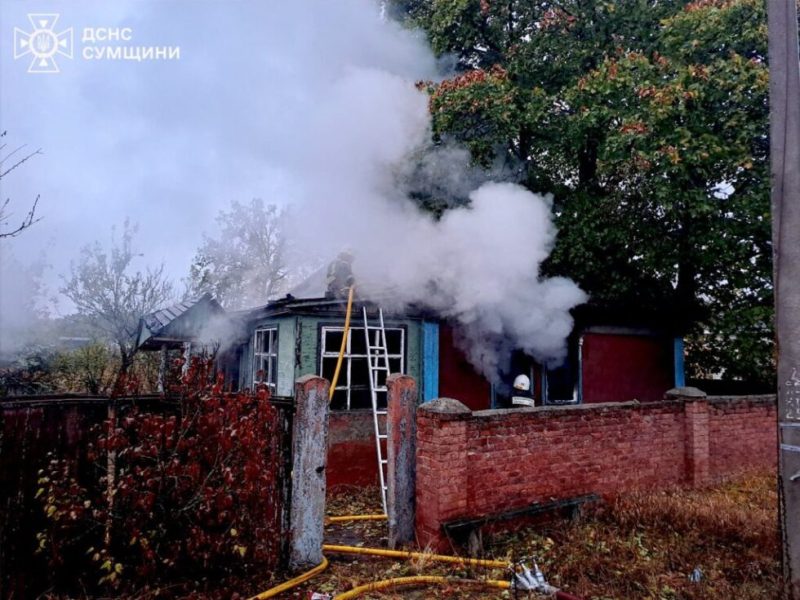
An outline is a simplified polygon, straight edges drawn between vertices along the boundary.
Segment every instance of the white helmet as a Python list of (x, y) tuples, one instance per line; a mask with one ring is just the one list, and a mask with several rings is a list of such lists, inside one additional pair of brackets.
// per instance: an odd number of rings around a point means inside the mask
[(521, 374), (516, 377), (513, 384), (513, 389), (521, 391), (530, 391), (531, 387), (531, 383), (530, 379), (527, 375)]

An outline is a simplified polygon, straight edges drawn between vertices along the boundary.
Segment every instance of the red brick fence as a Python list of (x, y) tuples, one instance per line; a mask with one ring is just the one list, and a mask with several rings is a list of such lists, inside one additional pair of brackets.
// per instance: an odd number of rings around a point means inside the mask
[(750, 469), (777, 465), (775, 396), (756, 396), (674, 400), (652, 403), (616, 403), (535, 409), (488, 410), (472, 412), (455, 400), (441, 399), (420, 406), (417, 415), (416, 531), (420, 543), (443, 546), (442, 524), (451, 520), (495, 514), (552, 499), (563, 499), (593, 492), (608, 497), (625, 490), (683, 485), (701, 486)]

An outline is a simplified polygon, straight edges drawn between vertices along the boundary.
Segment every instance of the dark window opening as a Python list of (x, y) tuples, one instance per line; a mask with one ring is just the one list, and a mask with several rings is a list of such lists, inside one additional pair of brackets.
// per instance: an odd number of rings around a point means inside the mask
[(570, 340), (568, 355), (561, 364), (550, 367), (544, 366), (543, 371), (542, 391), (545, 404), (575, 404), (580, 403), (580, 373), (579, 344), (575, 341)]
[[(349, 331), (340, 373), (331, 403), (331, 408), (335, 410), (368, 409), (372, 407), (366, 341), (363, 328), (352, 327)], [(321, 337), (320, 374), (329, 381), (333, 379), (343, 335), (343, 327), (322, 327)], [(402, 373), (404, 369), (404, 344), (405, 330), (401, 328), (385, 328), (388, 359), (391, 373)], [(378, 408), (386, 408), (387, 401), (385, 390), (376, 393)], [(377, 371), (377, 386), (385, 386), (386, 371)], [(370, 345), (376, 345), (376, 341), (371, 338)], [(370, 335), (374, 336), (378, 333), (370, 331)]]

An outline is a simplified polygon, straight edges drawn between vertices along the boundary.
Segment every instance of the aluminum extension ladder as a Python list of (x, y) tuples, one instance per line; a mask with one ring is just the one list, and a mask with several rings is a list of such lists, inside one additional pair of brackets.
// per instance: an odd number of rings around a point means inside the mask
[[(389, 374), (389, 362), (385, 328), (382, 308), (378, 310), (379, 326), (370, 326), (368, 319), (366, 307), (363, 307), (363, 315), (372, 407), (375, 438), (378, 461), (378, 466), (382, 503), (384, 514), (388, 514), (387, 509), (387, 469), (388, 461), (384, 456), (382, 443), (388, 440), (387, 421), (387, 408), (379, 408), (379, 394), (385, 399), (384, 405), (388, 407), (388, 389), (386, 385), (386, 379)], [(380, 373), (384, 373), (382, 384), (379, 378)]]

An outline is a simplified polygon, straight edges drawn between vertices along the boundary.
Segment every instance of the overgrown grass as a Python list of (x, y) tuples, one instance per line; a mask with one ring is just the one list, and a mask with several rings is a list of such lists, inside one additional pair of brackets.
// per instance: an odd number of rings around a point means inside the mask
[[(554, 524), (545, 529), (530, 529), (494, 537), (491, 546), (492, 554), (509, 556), (534, 555), (551, 583), (588, 598), (707, 599), (713, 598), (747, 600), (780, 598), (780, 575), (776, 485), (774, 473), (750, 475), (729, 483), (701, 490), (680, 490), (627, 494), (610, 503), (589, 509), (577, 521)], [(702, 575), (699, 582), (690, 581), (689, 576), (697, 568)]]
[[(780, 598), (780, 574), (775, 473), (755, 473), (730, 482), (700, 490), (677, 489), (627, 494), (612, 502), (587, 508), (578, 519), (527, 527), (512, 533), (484, 535), (486, 555), (513, 560), (525, 557), (536, 559), (550, 583), (588, 600), (627, 599), (671, 600), (768, 600)], [(369, 581), (416, 574), (501, 578), (508, 576), (500, 570), (463, 570), (425, 560), (398, 561), (331, 554), (330, 568), (305, 586), (285, 595), (286, 599), (307, 599), (310, 591), (340, 592)], [(365, 595), (365, 599), (514, 599), (514, 593), (455, 586), (389, 590)], [(326, 527), (327, 541), (379, 547), (385, 545), (386, 525), (381, 522), (364, 522)], [(328, 500), (328, 513), (337, 515), (380, 512), (378, 489), (358, 489), (335, 492)], [(697, 568), (703, 573), (700, 582), (692, 582), (688, 577)]]

